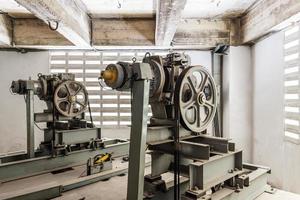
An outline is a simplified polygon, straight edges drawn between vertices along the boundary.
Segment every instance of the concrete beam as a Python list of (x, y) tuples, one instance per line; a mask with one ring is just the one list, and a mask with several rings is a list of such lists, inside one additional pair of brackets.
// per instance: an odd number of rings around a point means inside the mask
[(167, 46), (171, 45), (171, 43), (175, 34), (177, 27), (178, 24), (180, 23), (182, 10), (183, 10), (186, 4), (186, 0), (160, 0), (158, 1), (157, 2), (156, 23), (155, 40), (155, 44), (161, 46)]
[(79, 0), (72, 1), (70, 0), (18, 0), (14, 0), (19, 4), (27, 9), (34, 14), (34, 15), (48, 24), (50, 22), (54, 27), (56, 22), (58, 22), (58, 26), (57, 31), (72, 43), (78, 47), (90, 48), (90, 19), (82, 5)]
[[(156, 49), (170, 48), (170, 46), (159, 46), (155, 45), (155, 19), (142, 19), (92, 19), (92, 46), (99, 49), (112, 48), (125, 48), (129, 49), (136, 48), (141, 48), (145, 46), (148, 48), (158, 48)], [(237, 29), (237, 23), (233, 20), (206, 20), (208, 19), (194, 20), (190, 19), (188, 20), (182, 20), (179, 25), (173, 41), (173, 47), (176, 48), (187, 49), (191, 48), (204, 49), (208, 49), (214, 47), (219, 44), (225, 44), (234, 45), (238, 44), (239, 38), (239, 32)], [(46, 24), (41, 20), (36, 18), (34, 19), (14, 19), (13, 27), (14, 27), (13, 35), (14, 41), (14, 45), (18, 47), (50, 49), (55, 48), (80, 48), (75, 46), (62, 35), (59, 32), (50, 30), (47, 24)], [(88, 49), (83, 47), (80, 49)]]
[(0, 47), (6, 47), (11, 46), (12, 42), (12, 21), (10, 17), (4, 14), (0, 14)]
[(92, 22), (93, 32), (92, 40), (94, 46), (116, 45), (121, 46), (137, 46), (150, 45), (154, 45), (155, 20), (151, 19), (93, 19)]
[(13, 29), (14, 27), (13, 35), (14, 41), (14, 45), (18, 47), (27, 46), (73, 46), (73, 44), (69, 41), (62, 35), (59, 32), (50, 30), (47, 24), (45, 24), (42, 20), (38, 19), (15, 19), (14, 22)]
[(300, 12), (300, 0), (261, 0), (263, 1), (258, 1), (258, 3), (250, 9), (246, 15), (241, 18), (241, 28), (242, 34), (241, 43), (247, 43), (252, 42), (270, 33), (272, 29), (284, 21), (297, 14)]
[[(155, 23), (153, 19), (94, 19), (92, 23), (93, 31), (93, 46), (97, 47), (110, 46), (154, 46), (154, 41)], [(16, 47), (41, 48), (45, 49), (46, 48), (74, 48), (73, 44), (57, 31), (53, 31), (49, 29), (48, 25), (39, 19), (14, 19), (14, 43)]]
[(239, 31), (237, 30), (239, 26), (239, 20), (221, 19), (216, 20), (202, 19), (197, 20), (195, 19), (189, 19), (187, 20), (182, 20), (180, 24), (178, 25), (176, 33), (173, 40), (173, 45), (201, 45), (209, 47), (214, 47), (219, 44), (232, 45), (238, 45), (239, 41)]

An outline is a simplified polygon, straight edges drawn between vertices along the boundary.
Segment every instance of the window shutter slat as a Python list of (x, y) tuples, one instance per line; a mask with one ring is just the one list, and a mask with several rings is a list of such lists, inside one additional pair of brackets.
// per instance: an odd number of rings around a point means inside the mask
[[(135, 56), (140, 63), (147, 51), (142, 52), (138, 51), (127, 52), (109, 51), (100, 52), (96, 51), (50, 51), (50, 73), (71, 73), (75, 74), (75, 80), (84, 84), (88, 92), (91, 109), (91, 113), (95, 125), (103, 127), (122, 127), (131, 125), (131, 96), (130, 92), (122, 92), (113, 90), (109, 88), (103, 88), (99, 85), (98, 78), (102, 70), (104, 70), (107, 65), (111, 63), (115, 63), (119, 61), (132, 62), (132, 58)], [(86, 121), (90, 120), (88, 109), (86, 112)], [(167, 51), (163, 52), (158, 52), (157, 55), (166, 55)], [(152, 116), (150, 112), (149, 117)]]
[(299, 114), (300, 106), (300, 72), (299, 68), (300, 64), (300, 28), (298, 24), (291, 27), (285, 31), (284, 48), (283, 46), (284, 52), (284, 60), (285, 64), (284, 73), (284, 117), (285, 117), (284, 122), (285, 131), (284, 132), (285, 138), (289, 141), (299, 144), (300, 142), (300, 112)]

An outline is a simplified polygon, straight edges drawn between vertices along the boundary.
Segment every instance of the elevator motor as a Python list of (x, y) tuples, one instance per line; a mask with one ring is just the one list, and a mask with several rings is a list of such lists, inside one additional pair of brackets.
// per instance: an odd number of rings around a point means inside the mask
[[(200, 132), (206, 129), (212, 120), (216, 112), (217, 102), (216, 86), (212, 77), (206, 69), (202, 66), (190, 66), (190, 59), (186, 54), (174, 53), (169, 54), (165, 57), (159, 56), (152, 56), (147, 52), (142, 62), (150, 65), (153, 76), (150, 83), (150, 98), (149, 100), (152, 112), (151, 125), (165, 125), (172, 122), (168, 119), (174, 119), (174, 108), (178, 107), (182, 118), (180, 119), (182, 126), (191, 131), (196, 132)], [(134, 71), (133, 63), (119, 62), (115, 64), (109, 64), (104, 71), (101, 72), (100, 78), (104, 80), (105, 84), (109, 87), (119, 90), (125, 90), (131, 88), (135, 76), (138, 76), (139, 71)]]
[(74, 74), (62, 73), (64, 74), (60, 74), (46, 75), (38, 74), (38, 80), (21, 80), (13, 81), (11, 85), (11, 90), (13, 93), (26, 95), (27, 90), (32, 90), (40, 99), (45, 101), (48, 107), (48, 110), (52, 112), (55, 108), (55, 113), (67, 117), (75, 117), (79, 115), (85, 111), (87, 107), (88, 101), (88, 94), (86, 89), (83, 84), (75, 80)]

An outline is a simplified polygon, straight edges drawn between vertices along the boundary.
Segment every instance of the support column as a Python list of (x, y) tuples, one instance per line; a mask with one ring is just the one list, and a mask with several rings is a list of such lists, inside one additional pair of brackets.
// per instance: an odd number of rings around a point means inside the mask
[(132, 88), (132, 92), (133, 96), (131, 110), (132, 108), (132, 121), (130, 138), (129, 161), (128, 183), (127, 192), (127, 200), (143, 200), (144, 184), (145, 156), (146, 145), (147, 127), (148, 114), (149, 92), (150, 80), (140, 80), (134, 82)]
[(228, 55), (226, 53), (228, 46), (224, 45), (219, 45), (213, 50), (211, 55), (212, 61), (212, 74), (216, 84), (217, 90), (217, 98), (218, 96), (217, 103), (217, 110), (216, 114), (214, 118), (214, 123), (215, 135), (213, 136), (219, 137), (223, 137), (223, 121), (222, 117), (223, 109), (223, 103), (222, 105), (223, 100), (222, 91), (223, 91), (222, 86), (223, 78), (222, 73), (223, 75), (223, 59), (224, 55)]
[(28, 158), (33, 158), (34, 156), (34, 146), (35, 148), (34, 139), (34, 91), (32, 90), (27, 90), (26, 99), (26, 111), (27, 129), (27, 154)]

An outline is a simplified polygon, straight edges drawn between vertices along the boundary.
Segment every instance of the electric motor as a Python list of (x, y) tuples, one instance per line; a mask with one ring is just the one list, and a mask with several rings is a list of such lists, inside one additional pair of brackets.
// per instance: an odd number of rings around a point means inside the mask
[[(217, 100), (216, 86), (212, 77), (204, 67), (200, 66), (190, 66), (190, 60), (188, 55), (176, 53), (170, 53), (166, 57), (156, 56), (150, 56), (150, 54), (146, 54), (142, 63), (146, 63), (150, 65), (151, 71), (153, 77), (150, 81), (149, 101), (151, 106), (152, 114), (151, 123), (165, 125), (174, 118), (174, 109), (179, 107), (180, 115), (180, 119), (182, 126), (189, 130), (196, 132), (200, 132), (206, 129), (211, 122), (216, 112)], [(103, 79), (107, 86), (117, 90), (121, 90), (130, 88), (134, 79), (134, 72), (132, 71), (132, 67), (135, 63), (118, 62), (117, 64), (109, 64), (104, 71), (101, 72), (100, 79)]]
[(57, 74), (47, 75), (38, 74), (38, 80), (22, 80), (12, 81), (11, 87), (11, 91), (14, 93), (24, 95), (26, 94), (28, 90), (32, 90), (40, 99), (45, 101), (50, 111), (54, 108), (56, 109), (57, 113), (66, 117), (74, 117), (79, 115), (85, 111), (87, 107), (88, 101), (88, 94), (85, 86), (81, 83), (75, 80), (74, 74), (66, 73)]

